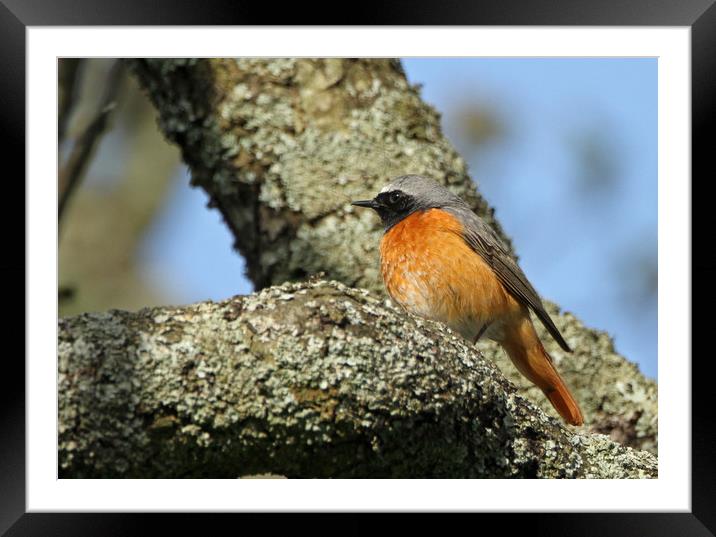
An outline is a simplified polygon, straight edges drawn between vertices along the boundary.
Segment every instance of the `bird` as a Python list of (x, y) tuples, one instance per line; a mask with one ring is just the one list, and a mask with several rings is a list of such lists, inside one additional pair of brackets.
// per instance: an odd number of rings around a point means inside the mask
[(465, 201), (433, 179), (419, 175), (403, 175), (393, 178), (373, 199), (353, 201), (352, 205), (375, 210), (382, 221), (384, 232), (380, 242), (380, 267), (384, 285), (389, 296), (405, 310), (418, 316), (442, 322), (474, 344), (483, 336), (500, 344), (518, 371), (541, 390), (565, 422), (575, 426), (583, 425), (584, 420), (579, 405), (555, 367), (553, 361), (536, 332), (530, 316), (531, 310), (563, 350), (572, 351), (547, 312), (539, 296), (503, 242), (487, 222), (475, 213)]

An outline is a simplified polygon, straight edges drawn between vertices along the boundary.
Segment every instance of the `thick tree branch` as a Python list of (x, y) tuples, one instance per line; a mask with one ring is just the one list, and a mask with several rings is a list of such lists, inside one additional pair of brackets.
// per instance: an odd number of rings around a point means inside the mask
[(618, 445), (602, 435), (574, 433), (518, 395), (493, 364), (442, 325), (409, 317), (366, 291), (351, 289), (335, 282), (314, 282), (270, 288), (258, 294), (180, 308), (152, 308), (133, 313), (114, 311), (60, 320), (59, 332), (59, 469), (61, 477), (230, 477), (266, 473), (297, 477), (580, 477), (619, 478), (657, 477), (656, 457)]
[[(193, 182), (206, 190), (235, 236), (237, 247), (246, 258), (249, 276), (259, 288), (323, 271), (332, 279), (381, 293), (377, 246), (382, 231), (377, 218), (367, 211), (354, 212), (348, 201), (372, 196), (391, 176), (421, 172), (449, 186), (504, 235), (485, 200), (476, 191), (463, 161), (441, 132), (438, 113), (420, 99), (418, 88), (409, 84), (397, 60), (240, 59), (200, 60), (165, 59), (132, 61), (132, 66), (160, 113), (160, 127), (168, 138), (178, 144), (192, 171)], [(545, 343), (581, 404), (588, 425), (627, 444), (656, 451), (657, 423), (657, 384), (641, 375), (636, 367), (615, 352), (609, 335), (586, 328), (570, 314), (561, 314), (555, 320), (576, 352), (567, 356), (543, 333)], [(493, 344), (483, 347), (525, 394), (549, 413), (553, 412), (540, 393), (524, 381)]]

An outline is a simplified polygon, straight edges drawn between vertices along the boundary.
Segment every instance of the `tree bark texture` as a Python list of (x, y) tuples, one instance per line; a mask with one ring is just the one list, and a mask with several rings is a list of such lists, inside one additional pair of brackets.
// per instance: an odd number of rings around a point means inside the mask
[[(320, 272), (349, 286), (384, 292), (379, 274), (378, 244), (382, 231), (378, 218), (369, 211), (354, 211), (348, 202), (373, 196), (391, 177), (412, 172), (430, 176), (458, 193), (510, 243), (494, 217), (494, 211), (478, 193), (462, 159), (442, 134), (438, 113), (420, 99), (419, 88), (408, 83), (398, 60), (302, 59), (178, 59), (132, 60), (132, 67), (160, 113), (159, 126), (168, 139), (178, 144), (192, 172), (193, 183), (204, 188), (234, 234), (236, 247), (246, 258), (248, 275), (258, 289), (286, 281), (300, 280)], [(585, 327), (577, 318), (548, 303), (548, 308), (575, 353), (565, 354), (539, 326), (540, 334), (559, 369), (574, 392), (593, 431), (602, 432), (623, 443), (657, 453), (657, 385), (642, 375), (636, 366), (616, 353), (609, 335)], [(556, 415), (539, 390), (528, 385), (496, 345), (480, 343), (484, 351), (527, 396), (549, 414)]]
[(489, 359), (443, 325), (408, 316), (381, 297), (334, 282), (286, 283), (248, 296), (175, 308), (147, 308), (134, 313), (117, 310), (62, 319), (59, 328), (59, 477), (206, 477), (221, 478), (270, 473), (293, 477), (500, 477), (637, 478), (657, 476), (657, 460), (652, 454), (623, 446), (602, 435), (573, 432), (520, 396)]

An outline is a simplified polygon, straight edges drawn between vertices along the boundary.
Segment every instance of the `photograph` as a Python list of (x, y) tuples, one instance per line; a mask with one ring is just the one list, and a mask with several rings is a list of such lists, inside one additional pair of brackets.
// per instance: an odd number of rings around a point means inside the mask
[(4, 146), (7, 164), (24, 176), (24, 194), (6, 196), (8, 225), (15, 206), (24, 204), (24, 263), (5, 255), (7, 290), (24, 292), (24, 357), (8, 354), (0, 424), (0, 536), (144, 535), (159, 521), (163, 532), (206, 533), (210, 523), (254, 519), (289, 523), (294, 533), (307, 514), (341, 514), (347, 533), (373, 532), (372, 513), (472, 514), (478, 521), (536, 535), (714, 536), (716, 516), (707, 352), (700, 351), (711, 301), (713, 211), (706, 210), (713, 114), (715, 0), (685, 0), (677, 6), (640, 0), (461, 4), (356, 6), (342, 23), (314, 21), (304, 7), (275, 9), (211, 0), (201, 6), (175, 1), (113, 5), (75, 0), (0, 0), (2, 94), (0, 120), (10, 139)]
[(399, 58), (62, 58), (57, 59), (58, 193), (58, 478), (429, 478), (658, 479), (657, 320), (658, 60), (652, 57), (518, 58), (403, 57)]

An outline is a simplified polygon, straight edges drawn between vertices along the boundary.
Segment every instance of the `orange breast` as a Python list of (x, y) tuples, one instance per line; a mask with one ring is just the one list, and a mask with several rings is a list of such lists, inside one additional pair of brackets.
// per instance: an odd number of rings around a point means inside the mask
[(462, 224), (450, 214), (438, 209), (430, 209), (412, 214), (393, 227), (383, 236), (380, 246), (382, 276), (387, 290), (391, 297), (408, 311), (424, 317), (444, 322), (471, 340), (483, 324), (521, 311), (521, 306), (504, 288), (488, 264), (466, 244), (462, 237)]

